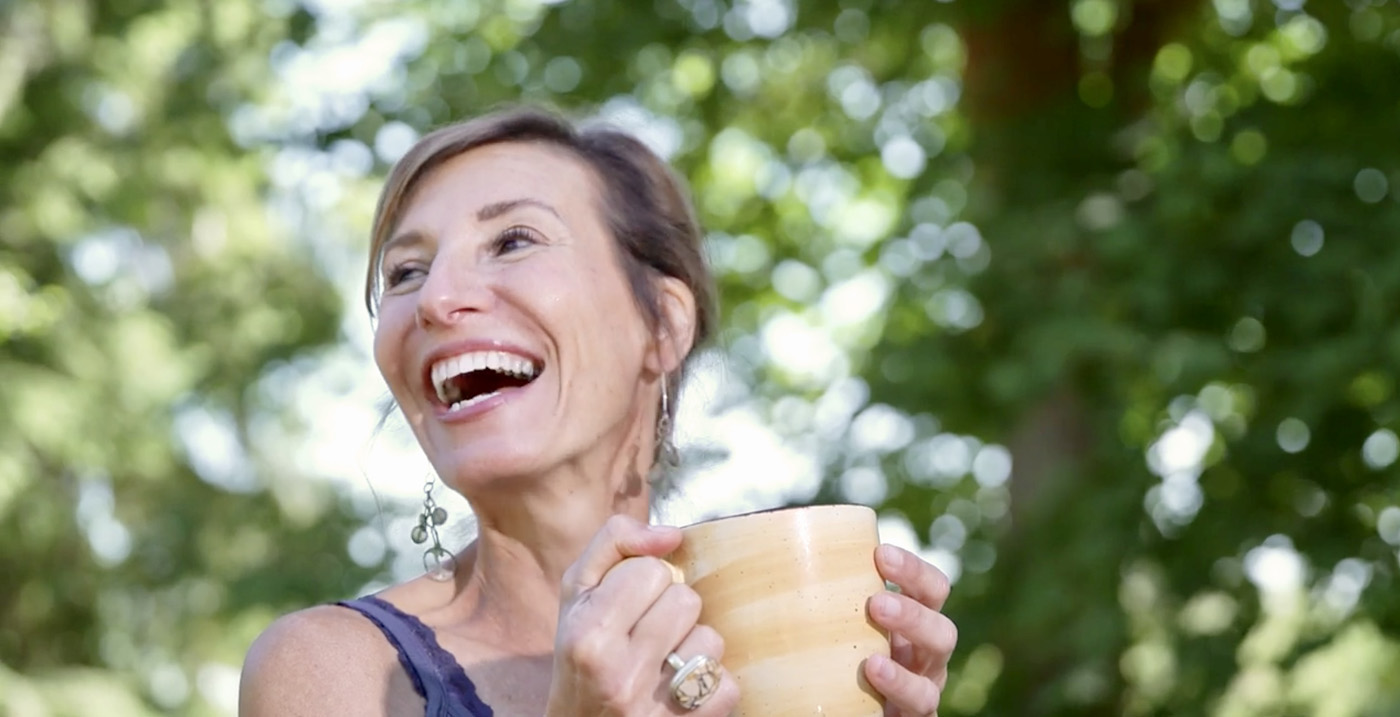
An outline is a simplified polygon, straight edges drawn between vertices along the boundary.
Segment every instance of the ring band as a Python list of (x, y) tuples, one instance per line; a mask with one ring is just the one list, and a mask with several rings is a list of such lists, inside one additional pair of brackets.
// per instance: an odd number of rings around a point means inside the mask
[(682, 708), (689, 710), (697, 709), (717, 690), (721, 676), (719, 662), (706, 655), (698, 655), (685, 662), (673, 651), (666, 657), (666, 663), (677, 672), (670, 681), (670, 691), (673, 698)]

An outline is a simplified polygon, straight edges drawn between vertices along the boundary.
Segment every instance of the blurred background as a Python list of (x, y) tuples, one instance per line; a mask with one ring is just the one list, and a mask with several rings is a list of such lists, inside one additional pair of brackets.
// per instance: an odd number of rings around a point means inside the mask
[[(372, 364), (361, 287), (369, 222), (381, 176), (423, 131), (512, 101), (540, 102), (633, 130), (689, 177), (721, 284), (725, 326), (684, 391), (680, 489), (658, 514), (672, 523), (775, 505), (851, 500), (878, 508), (884, 538), (920, 550), (956, 581), (948, 610), (963, 632), (941, 715), (1177, 715), (1353, 717), (1400, 714), (1400, 395), (1400, 1), (1372, 0), (0, 0), (0, 713), (7, 715), (233, 715), (243, 651), (276, 614), (373, 590), (422, 570), (408, 534), (427, 468), (400, 421), (376, 428), (387, 394)], [(442, 493), (454, 548), (473, 532), (465, 506)]]

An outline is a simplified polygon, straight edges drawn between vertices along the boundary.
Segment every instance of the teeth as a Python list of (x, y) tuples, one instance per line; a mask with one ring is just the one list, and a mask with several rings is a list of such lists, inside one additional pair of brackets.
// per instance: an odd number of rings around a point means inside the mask
[(448, 361), (442, 361), (434, 364), (431, 369), (431, 379), (436, 391), (439, 401), (446, 402), (445, 392), (444, 378), (446, 374)]
[[(437, 362), (431, 367), (430, 376), (438, 398), (444, 403), (449, 403), (448, 381), (457, 376), (474, 371), (491, 370), (526, 379), (533, 379), (538, 371), (531, 360), (514, 354), (498, 351), (477, 351), (448, 358)], [(452, 403), (453, 410), (491, 397), (491, 393)]]
[(479, 395), (472, 398), (455, 402), (450, 406), (449, 410), (454, 411), (479, 403), (496, 395), (500, 392), (490, 392), (488, 393)]

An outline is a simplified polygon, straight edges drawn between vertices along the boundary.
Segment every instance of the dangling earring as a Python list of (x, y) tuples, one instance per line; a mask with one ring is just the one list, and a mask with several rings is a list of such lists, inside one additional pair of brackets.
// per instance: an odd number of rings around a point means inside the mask
[(669, 470), (674, 469), (680, 465), (679, 453), (673, 439), (670, 399), (666, 372), (662, 372), (661, 377), (661, 414), (657, 423), (656, 436), (657, 454), (664, 469)]
[(451, 581), (455, 573), (456, 565), (455, 557), (441, 545), (437, 528), (447, 521), (446, 510), (436, 504), (432, 496), (432, 492), (435, 486), (435, 476), (430, 474), (424, 486), (424, 502), (417, 526), (413, 528), (410, 537), (415, 544), (424, 544), (431, 536), (432, 546), (426, 549), (423, 557), (424, 569), (431, 579), (441, 582)]

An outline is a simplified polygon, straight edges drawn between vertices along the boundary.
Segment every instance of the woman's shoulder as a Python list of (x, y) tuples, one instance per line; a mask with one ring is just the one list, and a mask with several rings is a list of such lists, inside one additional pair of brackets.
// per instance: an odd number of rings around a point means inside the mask
[(412, 686), (397, 665), (397, 651), (369, 619), (354, 610), (334, 605), (319, 605), (294, 612), (276, 619), (254, 642), (245, 659), (240, 688), (240, 716), (257, 717), (264, 715), (385, 715), (390, 704), (402, 699), (405, 686), (412, 695)]

